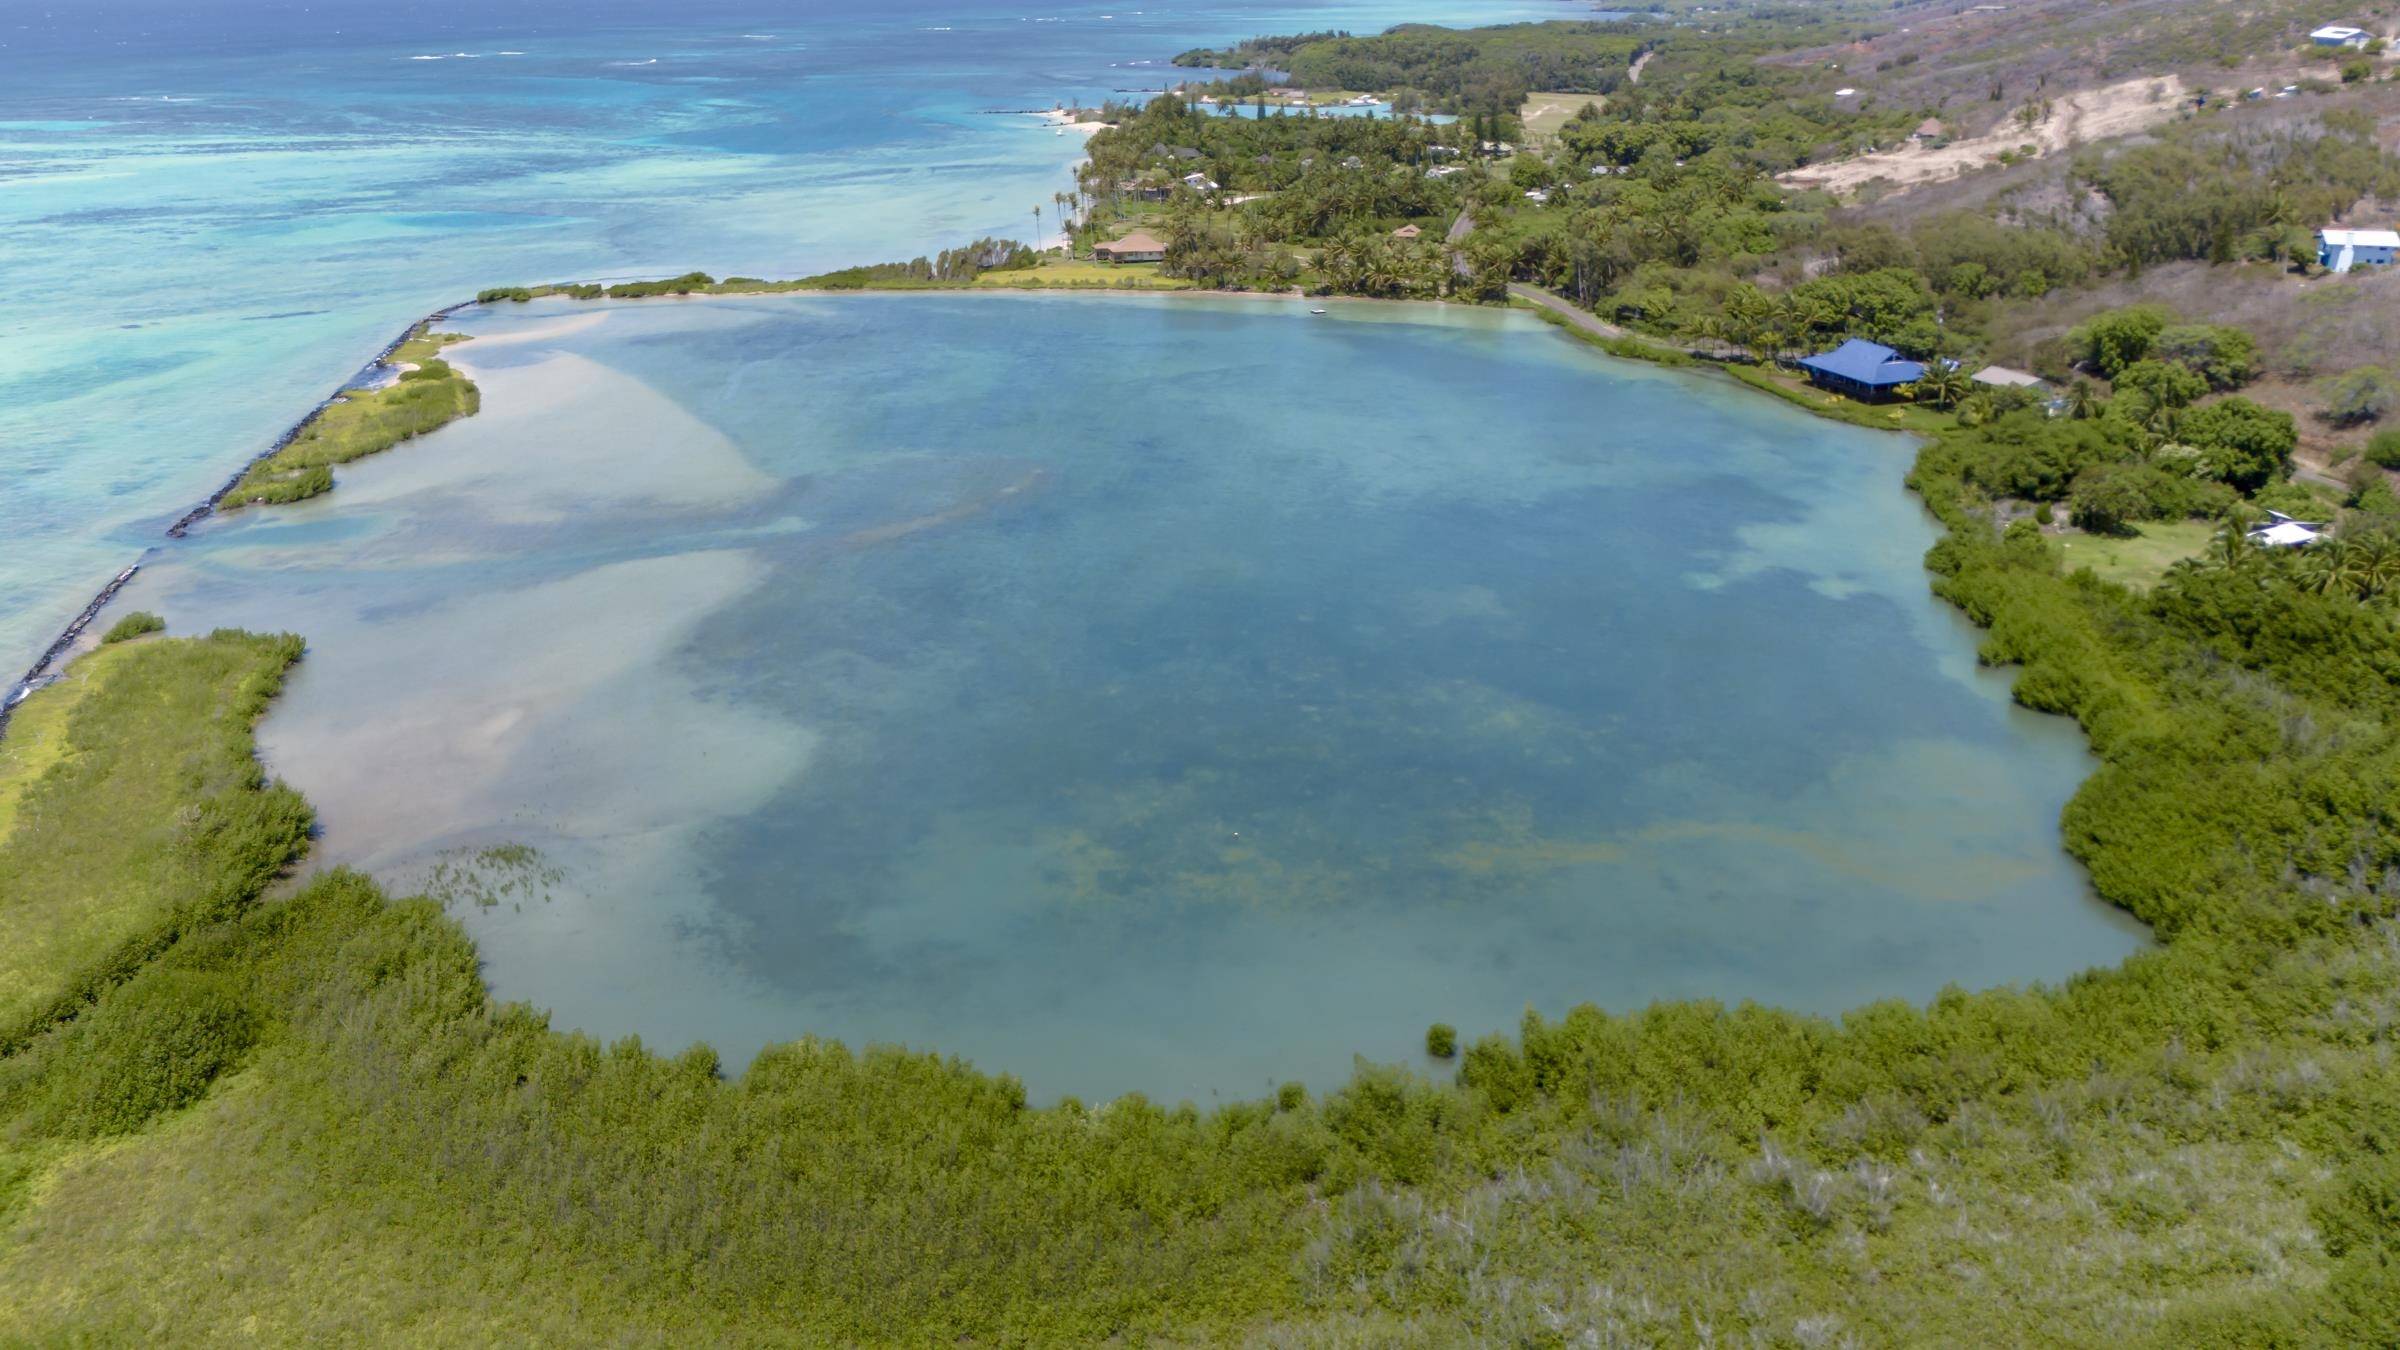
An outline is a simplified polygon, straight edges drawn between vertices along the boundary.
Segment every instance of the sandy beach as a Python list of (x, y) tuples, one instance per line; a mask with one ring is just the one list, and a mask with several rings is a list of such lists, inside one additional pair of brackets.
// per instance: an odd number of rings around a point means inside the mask
[(1055, 108), (1038, 115), (1050, 126), (1063, 128), (1079, 135), (1088, 136), (1107, 127), (1108, 123), (1097, 121), (1077, 121), (1071, 112), (1062, 108)]

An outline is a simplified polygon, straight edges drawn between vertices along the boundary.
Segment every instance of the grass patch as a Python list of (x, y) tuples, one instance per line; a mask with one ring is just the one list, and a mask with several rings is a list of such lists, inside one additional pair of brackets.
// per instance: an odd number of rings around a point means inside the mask
[(125, 616), (110, 627), (100, 640), (103, 645), (110, 645), (165, 630), (164, 620), (156, 614), (145, 611), (136, 611)]
[(2144, 590), (2155, 584), (2175, 562), (2203, 554), (2221, 526), (2215, 521), (2188, 520), (2177, 522), (2148, 522), (2140, 525), (2136, 534), (2124, 538), (2075, 532), (2056, 541), (2063, 567), (2069, 572), (2086, 567), (2101, 579)]
[(1932, 435), (1956, 427), (1953, 415), (1921, 405), (1903, 403), (1865, 404), (1815, 388), (1801, 377), (1763, 366), (1728, 364), (1723, 368), (1740, 382), (1819, 415), (1864, 427)]
[(1036, 269), (988, 272), (977, 277), (974, 284), (980, 288), (1042, 289), (1049, 288), (1102, 288), (1170, 290), (1188, 289), (1194, 284), (1187, 279), (1162, 275), (1158, 265), (1138, 263), (1110, 264), (1049, 259)]
[(267, 786), (251, 745), (251, 727), (300, 651), (298, 639), (220, 635), (205, 639), (144, 642), (104, 648), (70, 665), (68, 677), (26, 699), (0, 747), (0, 797), (9, 827), (0, 840), (0, 1048), (67, 1011), (136, 968), (189, 922), (221, 914), (299, 853), (310, 817), (295, 793)]
[(14, 820), (17, 804), (27, 790), (66, 755), (66, 732), (73, 709), (96, 688), (114, 653), (96, 652), (69, 663), (58, 678), (17, 707), (0, 742), (0, 843), (4, 843)]
[(306, 422), (288, 445), (253, 465), (227, 495), (223, 504), (228, 508), (251, 504), (283, 504), (323, 494), (333, 486), (332, 467), (380, 452), (479, 410), (479, 393), (474, 383), (437, 356), (442, 348), (465, 339), (463, 335), (428, 332), (422, 324), (393, 354), (392, 364), (409, 366), (394, 383), (381, 388), (347, 390)]
[(1585, 105), (1606, 105), (1606, 96), (1587, 93), (1534, 92), (1527, 95), (1520, 111), (1520, 119), (1529, 140), (1537, 146), (1547, 146), (1556, 138), (1560, 131)]

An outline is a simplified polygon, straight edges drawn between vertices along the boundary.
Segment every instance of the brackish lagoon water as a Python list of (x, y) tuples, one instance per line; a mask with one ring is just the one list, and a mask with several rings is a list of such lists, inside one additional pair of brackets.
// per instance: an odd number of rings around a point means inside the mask
[(784, 276), (926, 253), (996, 232), (1030, 240), (1056, 227), (1051, 195), (1069, 188), (1082, 143), (1016, 111), (1156, 91), (1177, 51), (1267, 32), (1381, 28), (1400, 21), (1496, 22), (1582, 13), (1555, 0), (1211, 0), (1174, 6), (960, 0), (495, 0), (402, 9), (368, 0), (59, 0), (0, 6), (0, 336), (0, 668), (13, 675), (107, 579), (409, 321), (490, 285), (687, 272)]
[(1248, 1096), (1285, 1077), (1337, 1082), (1357, 1054), (1407, 1062), (1437, 1018), (1473, 1036), (1587, 1000), (1623, 1010), (1663, 996), (1756, 999), (1831, 1013), (1872, 998), (2070, 975), (2142, 943), (2059, 850), (2057, 811), (2090, 765), (2071, 724), (2015, 709), (1919, 566), (1933, 530), (1899, 483), (1911, 448), (1688, 375), (1608, 360), (1517, 313), (1184, 298), (873, 295), (511, 307), (462, 315), (483, 414), (344, 472), (331, 498), (217, 522), (155, 563), (128, 597), (186, 632), (221, 623), (305, 633), (312, 651), (262, 731), (267, 758), (323, 811), (323, 857), (408, 882), (464, 849), (522, 841), (559, 869), (554, 883), (491, 908), (461, 905), (498, 993), (554, 1008), (559, 1024), (670, 1047), (705, 1038), (739, 1066), (760, 1044), (808, 1033), (939, 1049), (1024, 1077), (1036, 1095)]

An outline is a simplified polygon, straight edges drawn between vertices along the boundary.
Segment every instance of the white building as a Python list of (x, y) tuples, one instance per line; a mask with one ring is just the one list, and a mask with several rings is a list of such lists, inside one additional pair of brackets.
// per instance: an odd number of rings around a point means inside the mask
[(2309, 35), (2312, 42), (2317, 46), (2364, 48), (2373, 36), (2365, 30), (2356, 27), (2341, 25), (2329, 25), (2313, 30)]
[(2327, 227), (2318, 232), (2318, 262), (2331, 272), (2345, 273), (2357, 266), (2390, 265), (2400, 254), (2400, 233), (2390, 229), (2358, 229)]
[(2278, 512), (2268, 511), (2270, 524), (2249, 531), (2247, 537), (2253, 543), (2263, 547), (2292, 548), (2303, 547), (2314, 543), (2324, 536), (2326, 528), (2324, 523), (2302, 522)]
[(1970, 377), (1973, 382), (1987, 386), (2007, 388), (2042, 388), (2045, 383), (2040, 377), (2028, 372), (1995, 365), (1989, 365), (1977, 371)]

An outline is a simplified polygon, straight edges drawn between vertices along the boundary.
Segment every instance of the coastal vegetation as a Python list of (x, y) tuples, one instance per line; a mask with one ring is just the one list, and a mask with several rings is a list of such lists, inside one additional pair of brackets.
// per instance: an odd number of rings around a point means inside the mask
[[(1292, 85), (1313, 89), (1389, 92), (1396, 106), (1450, 112), (1514, 113), (1533, 89), (1606, 95), (1615, 91), (1646, 44), (1642, 25), (1558, 21), (1461, 30), (1408, 23), (1371, 37), (1329, 32), (1250, 40), (1227, 50), (1190, 50), (1175, 57), (1176, 66), (1279, 70)], [(1237, 98), (1242, 90), (1228, 85), (1226, 93)]]
[[(2400, 1196), (2378, 1131), (2399, 1098), (2384, 1040), (2400, 986), (2388, 879), (2400, 865), (2388, 617), (2373, 605), (2314, 603), (2274, 558), (2205, 563), (2148, 596), (2066, 573), (2038, 532), (1997, 528), (1973, 477), (1989, 438), (1961, 427), (1929, 443), (1912, 479), (1949, 528), (1932, 558), (1941, 590), (1987, 627), (1986, 659), (2019, 664), (2021, 700), (2080, 720), (2102, 765), (2066, 813), (2067, 841), (2103, 893), (2153, 926), (2160, 948), (2054, 988), (1949, 991), (1926, 1007), (1878, 1003), (1836, 1020), (1694, 1002), (1614, 1015), (1586, 1007), (1462, 1047), (1454, 1084), (1366, 1066), (1343, 1089), (1202, 1110), (1139, 1099), (1033, 1107), (1015, 1082), (933, 1056), (801, 1040), (740, 1066), (550, 1031), (540, 1013), (491, 1000), (469, 943), (432, 902), (390, 900), (362, 876), (337, 872), (269, 901), (265, 883), (305, 843), (306, 807), (258, 774), (245, 730), (298, 644), (229, 633), (119, 645), (75, 668), (89, 688), (37, 692), (6, 745), (52, 714), (74, 748), (35, 780), (5, 841), (10, 956), (31, 988), (0, 1071), (0, 1337), (130, 1333), (171, 1313), (183, 1332), (315, 1339), (405, 1324), (438, 1341), (561, 1336), (598, 1315), (633, 1338), (1043, 1342), (1251, 1335), (1422, 1344), (1596, 1336), (1689, 1341), (1698, 1327), (1887, 1342), (2008, 1337), (2032, 1318), (2061, 1340), (2339, 1341), (2392, 1315), (2390, 1231), (2374, 1216)], [(109, 932), (45, 950), (15, 940), (78, 884)], [(148, 768), (152, 755), (217, 767), (196, 776)], [(276, 1232), (230, 1271), (210, 1256)]]
[[(1484, 300), (1536, 283), (1623, 327), (1610, 349), (1648, 358), (1718, 343), (1738, 379), (1820, 414), (1923, 436), (1910, 482), (1944, 528), (1927, 564), (2027, 707), (2076, 719), (2098, 764), (2061, 821), (2096, 890), (2156, 932), (2157, 948), (2054, 987), (1963, 991), (1826, 1018), (1700, 1002), (1572, 1012), (1461, 1047), (1442, 1023), (1424, 1041), (1455, 1081), (1363, 1064), (1347, 1086), (1201, 1110), (1134, 1098), (1034, 1107), (1015, 1081), (934, 1056), (800, 1039), (741, 1065), (552, 1031), (539, 1011), (492, 1000), (469, 942), (437, 906), (338, 871), (270, 900), (268, 883), (306, 847), (307, 806), (259, 770), (248, 733), (300, 644), (230, 632), (106, 645), (27, 701), (0, 748), (0, 1339), (571, 1340), (930, 1343), (1255, 1340), (1295, 1344), (1886, 1343), (2386, 1344), (2400, 1319), (2400, 1074), (2391, 1055), (2400, 984), (2400, 497), (2372, 463), (2342, 491), (2292, 477), (2306, 426), (2261, 387), (2291, 352), (2227, 318), (2143, 302), (2090, 309), (2028, 341), (2028, 314), (2165, 264), (2294, 268), (2294, 222), (2386, 190), (2393, 164), (2368, 130), (2333, 113), (2297, 119), (2273, 145), (2198, 122), (2057, 166), (2108, 204), (2108, 216), (1967, 204), (1879, 218), (1774, 182), (1784, 168), (1890, 135), (1926, 110), (1837, 106), (1823, 72), (1759, 66), (1760, 30), (1739, 24), (1720, 43), (1678, 28), (1643, 75), (1561, 129), (1554, 158), (1483, 149), (1516, 133), (1497, 109), (1460, 130), (1386, 119), (1223, 118), (1162, 98), (1095, 137), (1085, 237), (1155, 216), (1180, 279)], [(2053, 396), (1927, 380), (1916, 405), (1871, 408), (1798, 386), (1777, 359), (1848, 334), (1967, 365), (2015, 345)], [(1322, 34), (1206, 55), (1208, 65), (1390, 59), (1340, 74), (1468, 90), (1491, 45), (1409, 65), (1430, 34), (1377, 48)], [(486, 300), (714, 293), (809, 286), (692, 275), (654, 286), (501, 288)], [(2341, 519), (2339, 546), (2270, 552), (2245, 531), (2259, 509)], [(921, 260), (853, 270), (860, 287), (972, 284)], [(472, 412), (474, 388), (424, 349), (413, 382)]]
[(118, 643), (164, 630), (164, 620), (154, 613), (147, 611), (136, 611), (126, 615), (111, 626), (100, 639), (103, 645)]
[(400, 371), (392, 383), (376, 388), (346, 389), (301, 425), (284, 446), (258, 460), (225, 495), (223, 505), (286, 504), (331, 491), (334, 466), (382, 451), (478, 411), (479, 393), (473, 382), (436, 355), (444, 347), (464, 339), (461, 335), (429, 332), (422, 324), (386, 360)]

